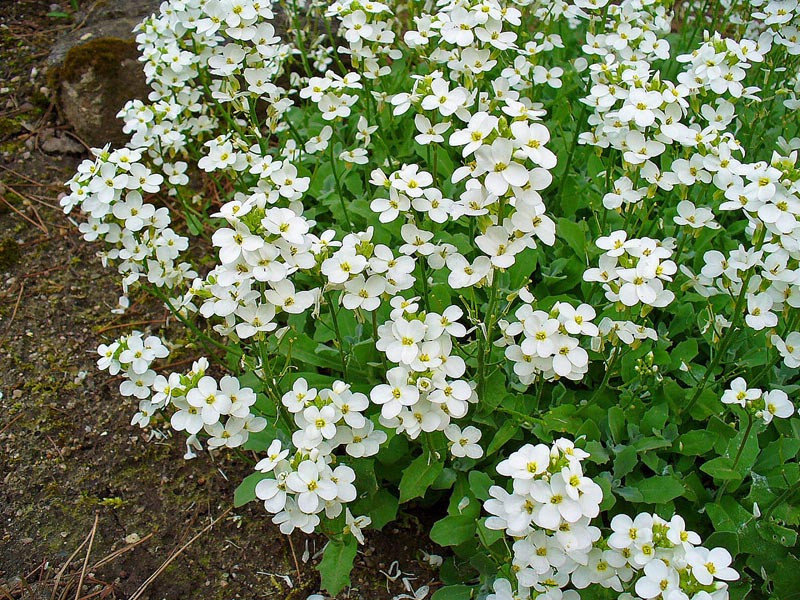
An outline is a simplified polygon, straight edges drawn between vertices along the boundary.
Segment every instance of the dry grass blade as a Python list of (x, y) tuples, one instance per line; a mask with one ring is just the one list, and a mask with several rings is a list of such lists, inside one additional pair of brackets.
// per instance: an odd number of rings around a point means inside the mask
[(115, 551), (100, 560), (92, 566), (91, 570), (95, 571), (106, 564), (112, 562), (122, 555), (128, 552), (139, 545), (150, 539), (155, 534), (150, 533), (137, 541)]
[(149, 586), (169, 565), (176, 558), (193, 543), (220, 521), (233, 509), (229, 506), (218, 518), (214, 520), (177, 550), (171, 554), (153, 574), (145, 580), (132, 596), (127, 600), (138, 600)]
[(26, 221), (47, 235), (49, 235), (49, 231), (43, 226), (32, 219), (19, 210), (14, 206), (2, 195), (0, 195), (0, 200), (7, 205), (10, 209), (21, 217)]
[(76, 591), (75, 600), (79, 600), (80, 596), (80, 591), (84, 581), (93, 544), (94, 539), (98, 525), (99, 515), (100, 514), (96, 513), (92, 529), (90, 535), (89, 543), (77, 587)]
[(20, 288), (17, 299), (8, 324), (8, 328), (10, 326), (16, 316), (19, 307), (24, 291), (25, 287), (24, 283), (21, 283)]
[(7, 430), (17, 421), (22, 418), (23, 414), (24, 416), (24, 411), (22, 411), (14, 417), (1, 429), (0, 430), (0, 435), (2, 435)]
[(50, 600), (55, 600), (60, 581), (66, 571), (74, 558), (89, 541), (93, 533), (90, 533), (67, 560), (56, 575)]

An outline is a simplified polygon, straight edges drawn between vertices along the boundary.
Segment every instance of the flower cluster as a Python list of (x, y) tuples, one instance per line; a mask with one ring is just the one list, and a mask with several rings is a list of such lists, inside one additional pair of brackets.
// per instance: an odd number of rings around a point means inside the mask
[[(467, 414), (469, 403), (477, 401), (471, 381), (462, 379), (466, 371), (465, 360), (454, 353), (454, 339), (465, 337), (467, 330), (458, 320), (464, 315), (460, 307), (450, 306), (440, 314), (433, 312), (420, 312), (419, 298), (407, 300), (398, 296), (390, 301), (393, 308), (389, 321), (377, 328), (378, 339), (375, 346), (395, 365), (386, 372), (387, 383), (375, 386), (370, 393), (370, 400), (381, 407), (380, 423), (415, 440), (422, 432), (446, 431), (452, 419), (461, 419)], [(463, 448), (460, 435), (451, 433), (450, 439)]]
[(152, 363), (169, 355), (169, 351), (160, 338), (152, 335), (146, 336), (140, 331), (134, 331), (129, 334), (122, 336), (110, 344), (101, 344), (96, 351), (100, 357), (97, 362), (98, 369), (106, 370), (112, 375), (123, 374), (124, 380), (120, 387), (120, 393), (124, 396), (132, 396), (140, 400), (150, 397), (151, 387), (157, 376), (156, 372), (150, 368)]
[(784, 419), (794, 415), (795, 407), (789, 399), (787, 393), (780, 389), (776, 389), (765, 392), (757, 388), (749, 388), (744, 378), (738, 377), (731, 382), (729, 388), (722, 394), (721, 403), (739, 406), (756, 418), (762, 419), (765, 424), (769, 424), (775, 417)]
[[(572, 380), (580, 380), (587, 371), (589, 359), (587, 351), (579, 345), (579, 336), (597, 337), (600, 329), (592, 322), (596, 315), (594, 309), (585, 303), (576, 308), (566, 302), (557, 302), (549, 313), (541, 310), (535, 310), (529, 301), (518, 308), (515, 313), (517, 320), (513, 324), (503, 321), (499, 324), (504, 335), (497, 343), (506, 345), (505, 356), (514, 363), (514, 370), (522, 383), (528, 385), (533, 383), (539, 375), (546, 380), (562, 377)], [(521, 334), (521, 340), (514, 339)]]
[[(635, 508), (637, 494), (698, 513), (693, 529), (720, 516), (680, 478), (735, 443), (767, 455), (796, 423), (777, 423), (767, 434), (759, 422), (794, 417), (795, 370), (800, 364), (800, 174), (795, 110), (800, 109), (800, 4), (779, 0), (674, 5), (663, 0), (438, 0), (435, 4), (347, 0), (281, 4), (252, 0), (169, 0), (137, 29), (143, 67), (151, 92), (146, 100), (130, 101), (119, 114), (132, 141), (121, 150), (99, 149), (78, 168), (61, 203), (67, 213), (81, 211), (84, 238), (104, 242), (101, 258), (119, 267), (126, 296), (140, 289), (158, 297), (209, 355), (184, 374), (158, 375), (153, 365), (168, 354), (160, 339), (136, 332), (100, 349), (100, 367), (124, 376), (121, 393), (140, 401), (133, 423), (143, 427), (168, 414), (173, 429), (188, 433), (188, 457), (200, 446), (251, 448), (263, 458), (237, 494), (262, 500), (282, 531), (324, 532), (335, 541), (328, 548), (354, 548), (365, 527), (405, 499), (425, 497), (429, 488), (466, 495), (448, 507), (474, 511), (490, 468), (514, 481), (490, 487), (488, 528), (473, 564), (497, 563), (493, 599), (576, 600), (578, 590), (594, 584), (646, 600), (723, 600), (735, 575), (725, 550), (705, 550), (677, 515), (668, 522), (648, 513), (600, 517), (603, 481)], [(718, 505), (751, 513), (757, 476), (771, 482), (775, 498), (793, 499), (785, 472), (769, 471), (775, 458), (755, 459), (734, 487), (713, 464), (703, 470), (702, 485), (718, 485)], [(559, 436), (585, 434), (602, 453), (614, 454), (614, 474), (593, 480), (586, 453)], [(738, 438), (708, 427), (712, 445), (688, 443), (714, 410), (718, 419), (741, 421)], [(461, 554), (469, 514), (462, 513), (457, 534), (448, 537), (448, 517), (433, 528)], [(774, 588), (775, 568), (765, 566), (764, 589)], [(272, 19), (286, 22), (291, 35), (281, 40)], [(648, 489), (650, 472), (673, 485)], [(767, 531), (782, 512), (776, 506), (763, 525)], [(527, 430), (555, 445), (528, 443)], [(480, 596), (489, 588), (485, 578), (470, 593)], [(747, 523), (730, 537), (750, 535)], [(378, 463), (399, 466), (381, 474)]]
[(589, 523), (599, 514), (603, 491), (591, 478), (584, 476), (582, 462), (589, 455), (565, 439), (560, 439), (552, 446), (526, 444), (497, 465), (498, 474), (512, 479), (513, 487), (511, 493), (501, 486), (492, 486), (489, 491), (491, 498), (484, 503), (484, 509), (492, 515), (486, 521), (487, 528), (502, 531), (515, 539), (513, 546), (513, 570), (516, 575), (516, 585), (523, 590), (534, 589), (540, 593), (552, 588), (564, 588), (579, 565), (586, 565), (594, 544), (600, 537), (601, 531)]
[(195, 456), (190, 448), (202, 448), (197, 436), (202, 431), (208, 435), (208, 448), (239, 447), (246, 443), (250, 433), (264, 430), (267, 420), (251, 412), (257, 396), (251, 388), (241, 386), (237, 378), (227, 375), (218, 380), (206, 374), (209, 364), (206, 358), (196, 360), (187, 374), (172, 373), (165, 378), (150, 367), (156, 360), (166, 358), (170, 353), (160, 338), (135, 331), (108, 345), (103, 344), (98, 349), (98, 367), (112, 374), (123, 373), (125, 380), (119, 385), (122, 396), (132, 396), (139, 400), (138, 411), (134, 415), (131, 423), (142, 428), (147, 427), (155, 416), (170, 407), (172, 411), (169, 421), (174, 431), (185, 431), (189, 437), (187, 441), (187, 457)]
[(672, 239), (661, 242), (650, 238), (628, 239), (625, 231), (621, 230), (599, 238), (596, 242), (597, 247), (604, 251), (600, 257), (598, 267), (588, 269), (584, 274), (584, 281), (601, 283), (608, 300), (612, 302), (620, 302), (628, 308), (639, 304), (652, 307), (663, 307), (671, 303), (675, 297), (674, 293), (664, 288), (664, 282), (670, 282), (678, 267), (669, 259), (672, 254), (671, 245)]
[[(188, 246), (188, 238), (177, 234), (170, 226), (171, 220), (169, 209), (146, 202), (144, 198), (159, 191), (165, 179), (142, 162), (143, 149), (124, 148), (113, 152), (107, 149), (95, 150), (95, 160), (84, 160), (68, 184), (70, 193), (62, 198), (60, 204), (67, 215), (77, 206), (88, 218), (79, 228), (86, 241), (104, 241), (110, 248), (99, 253), (104, 263), (115, 262), (122, 277), (124, 296), (120, 300), (121, 308), (127, 307), (128, 288), (142, 279), (157, 287), (173, 288), (197, 275), (188, 262), (176, 262)], [(168, 180), (171, 185), (180, 185), (183, 181), (186, 163), (178, 161), (164, 171), (173, 173)]]
[(564, 590), (571, 584), (579, 590), (594, 584), (620, 592), (628, 588), (640, 599), (671, 598), (686, 600), (705, 600), (727, 592), (727, 582), (738, 579), (738, 573), (730, 566), (732, 559), (727, 550), (720, 548), (709, 550), (701, 546), (698, 534), (687, 530), (683, 519), (677, 514), (668, 522), (653, 514), (641, 513), (633, 519), (623, 514), (616, 515), (610, 522), (611, 533), (606, 537), (591, 521), (599, 515), (603, 493), (598, 484), (583, 474), (581, 462), (590, 455), (561, 438), (551, 447), (526, 444), (497, 465), (497, 473), (512, 479), (512, 493), (499, 486), (492, 486), (483, 508), (492, 515), (485, 521), (488, 529), (501, 530), (514, 539), (512, 550), (512, 570), (515, 580), (497, 579), (494, 583), (494, 594), (488, 595), (491, 600), (510, 600), (533, 597), (541, 600), (555, 598), (577, 600), (580, 596), (573, 590)]
[(282, 447), (280, 440), (273, 440), (267, 450), (267, 456), (256, 465), (256, 470), (269, 476), (258, 483), (254, 492), (268, 511), (275, 514), (273, 520), (287, 535), (296, 528), (310, 534), (320, 522), (320, 514), (324, 511), (326, 518), (333, 519), (341, 514), (343, 504), (356, 499), (355, 474), (352, 468), (344, 464), (337, 464), (336, 449), (342, 446), (350, 457), (361, 458), (376, 455), (379, 447), (387, 438), (386, 433), (374, 427), (374, 423), (362, 414), (370, 403), (364, 394), (352, 392), (347, 384), (337, 380), (330, 389), (309, 388), (306, 379), (298, 378), (293, 385), (293, 389), (282, 396), (281, 403), (293, 417), (295, 429), (291, 442), (295, 449), (293, 456), (289, 459), (290, 449)]

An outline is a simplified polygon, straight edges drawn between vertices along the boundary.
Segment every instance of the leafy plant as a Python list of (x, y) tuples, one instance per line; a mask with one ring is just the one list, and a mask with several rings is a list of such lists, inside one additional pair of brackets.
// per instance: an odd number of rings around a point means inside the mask
[(234, 494), (237, 507), (259, 498), (284, 533), (320, 531), (330, 538), (319, 566), (323, 587), (333, 595), (346, 586), (363, 529), (384, 527), (402, 510), (440, 510), (429, 536), (446, 550), (435, 600), (468, 598), (570, 600), (579, 596), (675, 600), (757, 596), (790, 599), (796, 590), (800, 423), (793, 404), (800, 361), (800, 172), (797, 168), (798, 6), (783, 1), (685, 3), (674, 10), (667, 1), (476, 2), (340, 2), (306, 8), (283, 4), (291, 46), (274, 34), (272, 7), (263, 2), (169, 2), (138, 28), (144, 69), (153, 90), (147, 102), (132, 101), (120, 112), (132, 141), (124, 149), (100, 149), (79, 168), (61, 205), (87, 215), (81, 229), (87, 241), (104, 240), (103, 261), (117, 265), (125, 291), (117, 310), (125, 311), (130, 293), (150, 293), (165, 303), (192, 343), (207, 353), (186, 372), (157, 374), (155, 368), (171, 351), (160, 337), (135, 331), (99, 348), (99, 367), (124, 376), (120, 393), (140, 400), (133, 422), (187, 432), (187, 458), (202, 449), (243, 448), (263, 457)]

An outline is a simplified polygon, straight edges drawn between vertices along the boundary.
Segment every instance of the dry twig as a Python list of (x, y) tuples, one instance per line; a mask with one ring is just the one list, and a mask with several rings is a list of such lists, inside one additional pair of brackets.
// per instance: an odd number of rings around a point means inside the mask
[(89, 543), (77, 587), (76, 591), (75, 600), (79, 600), (80, 596), (80, 591), (83, 584), (94, 539), (98, 524), (99, 514), (95, 512), (95, 517), (92, 529), (90, 535)]

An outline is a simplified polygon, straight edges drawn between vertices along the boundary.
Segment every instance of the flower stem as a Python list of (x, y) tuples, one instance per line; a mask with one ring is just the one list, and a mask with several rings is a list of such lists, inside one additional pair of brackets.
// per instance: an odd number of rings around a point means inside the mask
[(336, 310), (330, 293), (324, 294), (329, 306), (329, 307), (335, 334), (337, 339), (337, 343), (342, 369), (342, 374), (346, 381), (347, 377), (347, 365), (344, 350), (344, 341), (339, 327)]

